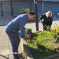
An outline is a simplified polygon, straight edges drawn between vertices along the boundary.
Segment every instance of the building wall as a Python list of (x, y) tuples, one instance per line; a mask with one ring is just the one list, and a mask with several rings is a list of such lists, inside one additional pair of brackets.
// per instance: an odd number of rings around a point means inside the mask
[[(33, 2), (30, 3), (30, 2), (12, 2), (12, 7), (13, 7), (13, 16), (17, 16), (19, 14), (20, 10), (22, 10), (22, 8), (26, 9), (27, 7), (30, 11), (34, 11), (35, 12), (35, 4)], [(10, 2), (2, 2), (2, 8), (3, 8), (3, 16), (11, 16), (11, 5)], [(40, 3), (39, 2), (37, 6), (38, 15), (40, 15), (41, 14), (41, 2)], [(0, 13), (0, 15), (2, 14)], [(0, 6), (1, 7), (1, 5)], [(1, 12), (1, 10), (0, 11)], [(1, 4), (1, 3), (0, 4)], [(31, 5), (30, 5), (31, 4)], [(1, 9), (1, 8), (0, 8)], [(30, 9), (31, 9), (31, 10)]]
[[(38, 16), (39, 16), (44, 13), (50, 10), (50, 12), (51, 10), (54, 15), (55, 13), (56, 15), (57, 11), (59, 11), (59, 3), (55, 2), (45, 2), (41, 3), (43, 2), (38, 2), (37, 7)], [(12, 2), (13, 12), (13, 16), (17, 16), (21, 9), (24, 8), (24, 9), (29, 8), (29, 10), (36, 12), (35, 11), (35, 5), (32, 1), (31, 3), (29, 2)], [(3, 16), (11, 16), (11, 3), (9, 2), (2, 2), (3, 14)], [(1, 1), (0, 4), (0, 17), (2, 15), (1, 12)], [(43, 5), (42, 6), (42, 4), (43, 4)]]
[(1, 15), (1, 1), (0, 3), (0, 17)]
[[(41, 2), (37, 4), (37, 9), (38, 15), (39, 17), (42, 13), (42, 3)], [(31, 10), (35, 12), (36, 14), (35, 8), (35, 4), (33, 3), (31, 3)]]
[(54, 14), (58, 13), (56, 12), (59, 11), (59, 3), (49, 2), (44, 2), (43, 5), (43, 13), (44, 13), (50, 10), (50, 12), (51, 10), (53, 14)]
[(30, 11), (30, 3), (28, 2), (12, 2), (13, 6), (13, 16), (17, 16), (19, 13), (21, 9), (22, 11), (22, 8), (26, 9), (27, 7)]
[(2, 2), (2, 3), (3, 15), (6, 16), (11, 16), (11, 6), (10, 2)]
[[(33, 10), (36, 14), (35, 9), (35, 4), (33, 3), (31, 3), (31, 7), (30, 6), (30, 3), (28, 2), (16, 2), (18, 3), (14, 2), (12, 3), (13, 5), (13, 14), (14, 16), (18, 15), (18, 14), (22, 8), (26, 9), (27, 8), (30, 10), (30, 7), (31, 9), (32, 12)], [(38, 15), (40, 15), (42, 11), (41, 10), (41, 3), (38, 3), (37, 7)]]
[(59, 2), (59, 0), (43, 0), (46, 1), (50, 1), (55, 2)]
[(42, 3), (40, 1), (37, 5), (38, 14), (38, 18), (42, 13)]

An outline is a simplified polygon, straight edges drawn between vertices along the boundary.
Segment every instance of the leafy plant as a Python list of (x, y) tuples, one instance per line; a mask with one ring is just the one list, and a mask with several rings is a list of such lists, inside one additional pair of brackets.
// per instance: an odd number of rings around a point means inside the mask
[[(27, 44), (29, 47), (30, 48), (32, 54), (33, 54), (34, 57), (34, 59), (39, 59), (40, 58), (46, 57), (46, 56), (53, 55), (53, 54), (58, 53), (56, 51), (54, 51), (55, 46), (54, 45), (52, 45), (53, 42), (52, 41), (54, 41), (54, 38), (50, 31), (42, 31), (42, 32), (31, 33), (31, 36), (35, 37), (33, 38), (33, 39), (27, 39), (26, 43), (27, 42)], [(36, 38), (35, 40), (34, 38)], [(54, 51), (54, 52), (53, 51)]]
[(26, 32), (27, 31), (33, 30), (30, 28), (26, 28)]
[[(26, 28), (26, 30), (28, 33), (32, 33), (32, 28)], [(18, 32), (21, 33), (20, 29)]]
[[(48, 41), (52, 41), (53, 39), (53, 37), (49, 31), (41, 31), (43, 32), (33, 33), (32, 32), (32, 37), (33, 35), (35, 39), (36, 36), (36, 40), (33, 39), (32, 42), (33, 40), (33, 45), (42, 44), (43, 45), (47, 43)], [(48, 46), (50, 45), (48, 44), (47, 44)], [(28, 40), (27, 41), (28, 43)], [(30, 39), (30, 41), (31, 41), (31, 40)], [(47, 47), (47, 46), (46, 45), (46, 47)]]
[(59, 26), (57, 26), (56, 22), (54, 26), (54, 27), (51, 31), (51, 32), (55, 38), (59, 35)]
[(45, 25), (44, 28), (47, 28), (47, 31), (50, 31), (50, 26)]
[(24, 14), (29, 12), (29, 9), (26, 9), (22, 8), (22, 10), (20, 10), (19, 14)]

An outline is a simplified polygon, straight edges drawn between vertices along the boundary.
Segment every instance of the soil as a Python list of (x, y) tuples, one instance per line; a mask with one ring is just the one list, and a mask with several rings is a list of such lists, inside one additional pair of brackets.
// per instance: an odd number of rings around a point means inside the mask
[[(54, 50), (48, 50), (48, 53), (49, 51), (54, 52), (56, 51), (59, 50), (59, 44), (57, 44), (53, 42), (50, 42), (48, 41), (47, 44), (51, 44), (54, 47)], [(40, 44), (38, 42), (37, 45), (39, 49), (41, 48), (42, 50), (45, 50), (45, 47)], [(32, 41), (30, 43), (33, 43), (33, 41), (32, 40), (36, 40), (38, 37), (37, 38), (31, 37), (30, 40)], [(59, 59), (59, 56), (57, 56), (49, 59)], [(49, 43), (48, 42), (49, 42)]]
[[(59, 44), (53, 43), (55, 42), (47, 41), (46, 45), (47, 44), (51, 44), (52, 46), (53, 48), (54, 46), (54, 50), (52, 51), (56, 51), (59, 50)], [(33, 40), (35, 40), (39, 37), (36, 38), (35, 36), (35, 38), (31, 36), (30, 41), (29, 43), (33, 43), (32, 39)], [(44, 49), (44, 48), (41, 44), (37, 44), (38, 46), (38, 48), (42, 48), (43, 51)]]
[(54, 46), (54, 51), (55, 51), (59, 50), (59, 44), (53, 43), (55, 42), (50, 42), (48, 43), (47, 41), (47, 44), (51, 44), (52, 46), (53, 48)]

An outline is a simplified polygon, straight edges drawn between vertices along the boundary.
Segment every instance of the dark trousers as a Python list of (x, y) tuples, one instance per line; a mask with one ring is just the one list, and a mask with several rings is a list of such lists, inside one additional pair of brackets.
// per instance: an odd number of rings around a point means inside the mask
[(15, 54), (15, 52), (18, 53), (18, 48), (20, 41), (20, 39), (18, 33), (17, 33), (10, 31), (6, 31), (7, 34), (10, 40), (12, 47), (12, 48), (14, 59), (19, 59), (19, 58), (18, 54)]

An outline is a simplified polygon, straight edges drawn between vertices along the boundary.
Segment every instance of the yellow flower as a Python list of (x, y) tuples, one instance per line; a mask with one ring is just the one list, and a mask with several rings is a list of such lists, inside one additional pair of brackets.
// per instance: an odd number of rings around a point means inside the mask
[(47, 26), (46, 25), (46, 27), (47, 27)]

